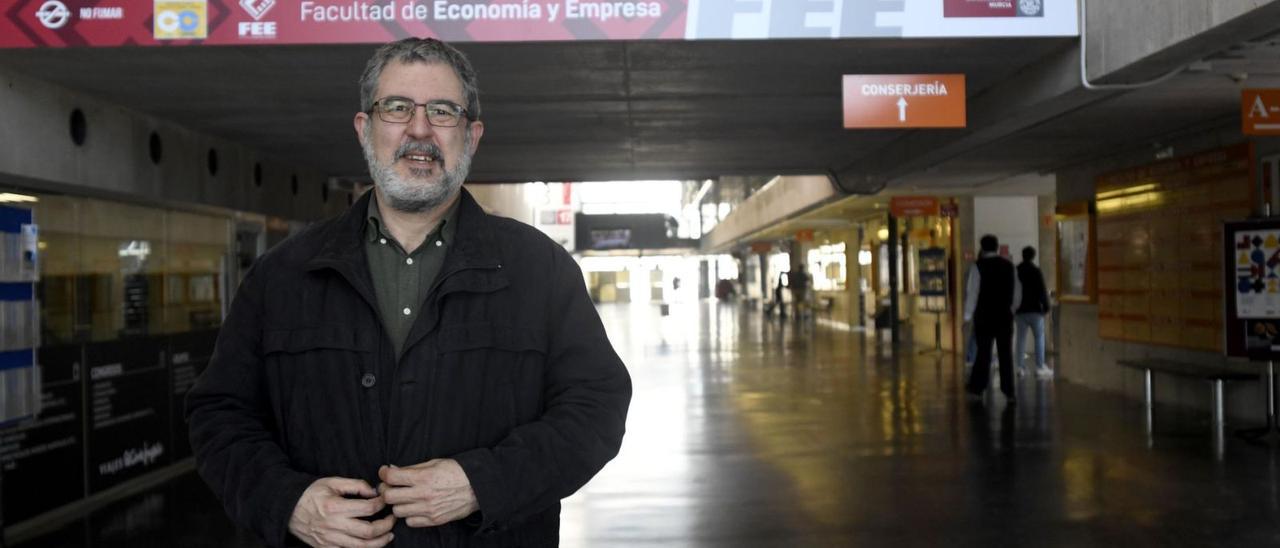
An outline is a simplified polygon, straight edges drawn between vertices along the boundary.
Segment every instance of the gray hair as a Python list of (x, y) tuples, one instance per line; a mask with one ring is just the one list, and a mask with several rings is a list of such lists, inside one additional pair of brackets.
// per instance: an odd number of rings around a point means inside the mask
[(360, 78), (361, 110), (366, 112), (372, 108), (379, 78), (384, 67), (392, 61), (407, 63), (421, 62), (426, 63), (442, 63), (453, 68), (462, 84), (468, 119), (475, 121), (480, 118), (481, 111), (476, 73), (466, 56), (454, 47), (434, 38), (418, 38), (410, 37), (381, 46), (369, 60)]

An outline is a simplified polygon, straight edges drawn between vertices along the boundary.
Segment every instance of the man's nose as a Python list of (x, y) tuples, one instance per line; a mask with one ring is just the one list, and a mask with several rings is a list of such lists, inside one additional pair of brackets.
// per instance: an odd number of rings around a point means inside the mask
[(407, 131), (409, 135), (418, 138), (423, 138), (431, 136), (434, 132), (434, 128), (429, 122), (425, 105), (417, 105), (408, 123)]

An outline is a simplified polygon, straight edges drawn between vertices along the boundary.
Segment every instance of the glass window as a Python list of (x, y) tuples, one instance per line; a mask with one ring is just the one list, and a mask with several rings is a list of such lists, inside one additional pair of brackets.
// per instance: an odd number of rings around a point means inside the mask
[(813, 278), (813, 289), (819, 291), (834, 291), (843, 290), (846, 285), (847, 273), (845, 249), (845, 244), (841, 242), (822, 246), (809, 250), (807, 259), (808, 267)]

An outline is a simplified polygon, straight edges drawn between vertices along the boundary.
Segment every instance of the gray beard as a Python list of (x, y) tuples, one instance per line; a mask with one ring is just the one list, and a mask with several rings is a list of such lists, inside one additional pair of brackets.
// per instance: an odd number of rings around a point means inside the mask
[[(448, 202), (459, 190), (469, 173), (471, 155), (464, 149), (454, 169), (444, 169), (440, 182), (436, 183), (410, 181), (401, 177), (393, 170), (394, 156), (390, 163), (384, 164), (378, 160), (372, 147), (371, 139), (362, 140), (362, 148), (372, 179), (389, 206), (398, 211), (409, 213), (419, 213), (436, 209)], [(416, 177), (426, 177), (429, 173), (425, 170), (410, 169), (410, 173)], [(442, 168), (446, 167), (441, 157)]]

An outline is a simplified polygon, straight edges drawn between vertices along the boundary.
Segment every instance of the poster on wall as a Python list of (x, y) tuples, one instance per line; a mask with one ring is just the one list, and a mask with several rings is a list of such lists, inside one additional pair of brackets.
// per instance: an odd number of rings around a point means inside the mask
[(1233, 253), (1235, 274), (1235, 279), (1233, 284), (1237, 315), (1240, 319), (1263, 319), (1280, 318), (1280, 229), (1264, 229), (1260, 230), (1240, 230), (1235, 232)]
[(1223, 295), (1227, 355), (1258, 360), (1280, 359), (1280, 218), (1259, 219), (1225, 222), (1222, 229)]
[(939, 247), (919, 249), (919, 295), (926, 297), (945, 297), (947, 293), (947, 287), (946, 278), (947, 272), (946, 249)]

